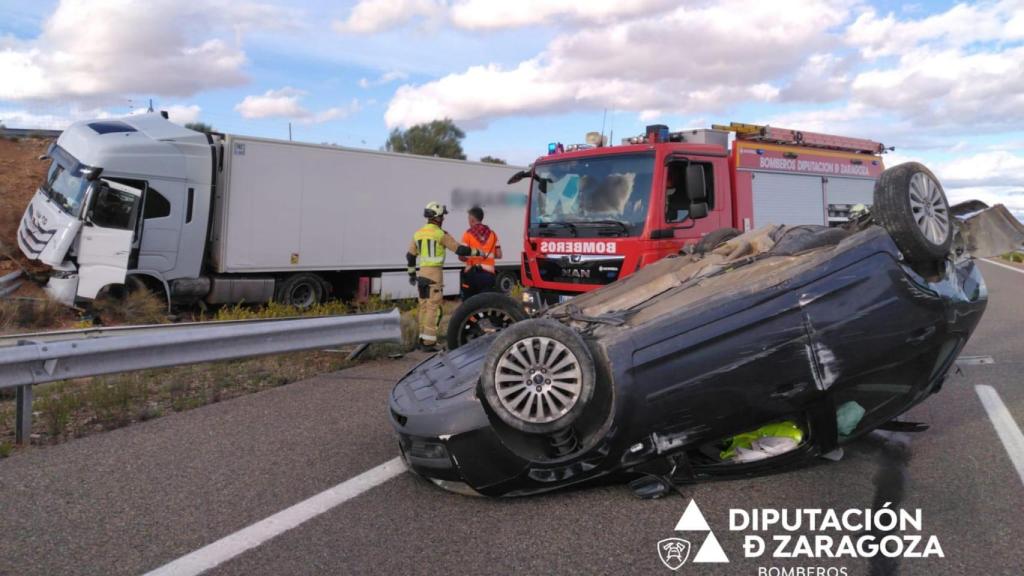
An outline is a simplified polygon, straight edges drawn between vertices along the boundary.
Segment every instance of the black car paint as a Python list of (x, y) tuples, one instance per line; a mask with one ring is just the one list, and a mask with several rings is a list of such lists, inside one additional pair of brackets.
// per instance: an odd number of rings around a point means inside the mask
[[(792, 272), (775, 285), (753, 282), (716, 293), (637, 326), (589, 325), (581, 330), (598, 366), (598, 386), (607, 391), (607, 410), (591, 422), (581, 450), (566, 458), (554, 459), (538, 455), (532, 440), (501, 425), (477, 395), (478, 372), (493, 337), (480, 338), (459, 349), (429, 358), (397, 382), (390, 400), (392, 419), (411, 469), (426, 477), (464, 482), (486, 496), (511, 496), (537, 493), (615, 473), (643, 471), (646, 467), (687, 461), (677, 456), (703, 443), (720, 439), (784, 418), (798, 419), (809, 433), (805, 445), (795, 452), (752, 464), (688, 463), (691, 480), (723, 474), (753, 474), (809, 460), (889, 421), (940, 388), (961, 348), (980, 320), (988, 299), (982, 278), (971, 260), (947, 263), (944, 275), (926, 280), (902, 262), (899, 250), (883, 229), (874, 226), (849, 236), (843, 243), (802, 256)], [(853, 398), (869, 410), (850, 437), (838, 437), (835, 407)], [(412, 439), (444, 445), (444, 459), (418, 459), (407, 450)], [(558, 317), (558, 307), (547, 314)]]

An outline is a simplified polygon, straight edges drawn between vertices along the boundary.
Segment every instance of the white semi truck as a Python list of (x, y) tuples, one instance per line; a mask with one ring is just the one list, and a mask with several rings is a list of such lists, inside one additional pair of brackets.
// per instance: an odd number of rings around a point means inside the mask
[[(447, 204), (451, 213), (445, 226), (458, 240), (466, 226), (465, 211), (476, 204), (485, 208), (485, 222), (500, 234), (505, 258), (498, 262), (499, 285), (509, 289), (519, 278), (527, 183), (505, 184), (519, 167), (230, 135), (208, 135), (183, 128), (154, 113), (118, 119), (77, 122), (64, 131), (46, 155), (51, 163), (47, 177), (26, 209), (17, 237), (22, 253), (53, 268), (46, 290), (53, 298), (66, 303), (92, 300), (105, 291), (142, 285), (175, 302), (204, 300), (209, 303), (265, 302), (274, 300), (306, 307), (332, 293), (346, 295), (373, 293), (392, 298), (414, 297), (416, 289), (408, 285), (404, 257), (414, 231), (423, 224), (423, 206), (434, 200)], [(451, 254), (446, 267), (445, 293), (458, 293), (459, 260)]]

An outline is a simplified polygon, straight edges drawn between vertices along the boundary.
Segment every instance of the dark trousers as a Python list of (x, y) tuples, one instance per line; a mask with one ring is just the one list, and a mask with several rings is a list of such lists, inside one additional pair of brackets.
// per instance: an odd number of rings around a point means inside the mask
[(460, 281), (461, 287), (461, 296), (463, 300), (467, 299), (477, 294), (484, 292), (493, 291), (495, 286), (495, 274), (478, 267), (474, 267), (467, 271), (463, 270)]

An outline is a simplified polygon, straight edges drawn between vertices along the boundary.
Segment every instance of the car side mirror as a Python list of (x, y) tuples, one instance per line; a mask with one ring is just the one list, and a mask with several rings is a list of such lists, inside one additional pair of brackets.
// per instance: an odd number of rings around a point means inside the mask
[(707, 202), (692, 202), (690, 206), (689, 215), (690, 219), (698, 219), (705, 218), (708, 214), (708, 206)]

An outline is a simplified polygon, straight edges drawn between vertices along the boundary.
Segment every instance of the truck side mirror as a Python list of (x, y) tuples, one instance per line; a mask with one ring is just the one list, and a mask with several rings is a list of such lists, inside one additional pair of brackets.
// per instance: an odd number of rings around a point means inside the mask
[(708, 204), (705, 202), (693, 202), (690, 206), (689, 214), (689, 218), (694, 219), (700, 219), (706, 217), (708, 214)]
[(687, 198), (693, 203), (703, 202), (706, 203), (707, 199), (707, 194), (704, 165), (699, 163), (691, 163), (686, 166), (685, 174)]
[(508, 185), (514, 184), (522, 180), (530, 175), (530, 171), (526, 170), (520, 170), (509, 178), (507, 182)]

